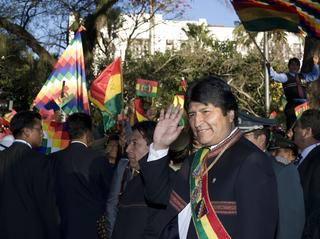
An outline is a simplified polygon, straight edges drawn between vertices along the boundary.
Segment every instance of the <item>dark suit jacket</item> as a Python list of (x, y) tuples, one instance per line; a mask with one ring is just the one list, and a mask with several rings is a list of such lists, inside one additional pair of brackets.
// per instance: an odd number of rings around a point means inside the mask
[(15, 239), (19, 238), (32, 239), (39, 239), (58, 238), (59, 232), (58, 227), (57, 214), (55, 206), (55, 199), (53, 185), (53, 177), (50, 170), (48, 158), (41, 154), (33, 150), (26, 144), (19, 142), (15, 142), (12, 146), (0, 153), (0, 238), (7, 239)]
[(298, 171), (295, 165), (291, 163), (287, 165), (277, 162), (275, 158), (271, 157), (277, 181), (278, 190), (279, 212), (279, 220), (277, 232), (277, 239), (299, 239), (301, 238), (305, 221), (305, 215), (303, 194), (303, 190), (301, 185)]
[(129, 181), (123, 194), (120, 198), (119, 205), (119, 209), (111, 239), (142, 239), (147, 226), (155, 216), (164, 206), (159, 206), (153, 205), (146, 200), (144, 196), (144, 184), (141, 175), (135, 176)]
[[(274, 238), (278, 219), (278, 211), (277, 188), (274, 172), (269, 157), (242, 136), (237, 142), (227, 149), (214, 167), (209, 171), (208, 180), (208, 189), (210, 197), (218, 217), (229, 234), (232, 238), (243, 239), (269, 239)], [(177, 216), (181, 209), (177, 209), (177, 205), (182, 205), (182, 208), (190, 202), (189, 180), (190, 168), (193, 159), (193, 155), (185, 160), (173, 183), (170, 183), (168, 176), (167, 162), (163, 159), (147, 163), (145, 158), (141, 163), (141, 168), (145, 179), (146, 187), (146, 194), (149, 199), (155, 203), (163, 203), (169, 205), (164, 213), (159, 213), (152, 226), (147, 232), (146, 238), (178, 238)], [(193, 224), (191, 219), (188, 234), (188, 238), (197, 238)], [(174, 207), (172, 202), (176, 202)]]
[(51, 155), (54, 165), (56, 184), (57, 203), (61, 218), (61, 227), (62, 237), (70, 239), (89, 238), (91, 239), (98, 238), (96, 220), (104, 214), (106, 201), (112, 176), (112, 170), (110, 165), (108, 165), (107, 160), (104, 155), (102, 155), (93, 150), (89, 149), (80, 143), (71, 143), (69, 147), (64, 150), (55, 153)]
[(317, 146), (310, 152), (299, 166), (298, 168), (304, 193), (304, 197), (306, 214), (306, 223), (304, 231), (304, 238), (320, 238), (320, 229), (319, 231), (320, 225), (320, 146)]

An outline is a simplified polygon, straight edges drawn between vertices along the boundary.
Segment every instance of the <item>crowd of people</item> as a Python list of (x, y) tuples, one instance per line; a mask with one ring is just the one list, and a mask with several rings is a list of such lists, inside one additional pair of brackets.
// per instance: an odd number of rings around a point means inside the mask
[[(174, 106), (161, 110), (157, 121), (141, 121), (132, 126), (129, 133), (119, 132), (107, 135), (99, 144), (94, 140), (92, 120), (88, 114), (74, 113), (67, 118), (66, 122), (70, 139), (70, 145), (65, 149), (46, 156), (34, 150), (41, 145), (43, 135), (40, 114), (33, 111), (22, 111), (17, 113), (9, 124), (14, 140), (13, 144), (0, 152), (0, 238), (7, 239), (26, 238), (31, 239), (63, 238), (68, 239), (91, 238), (125, 239), (158, 238), (162, 239), (219, 238), (255, 239), (281, 239), (320, 238), (320, 110), (308, 109), (298, 118), (287, 120), (288, 128), (294, 133), (289, 135), (279, 128), (276, 120), (257, 117), (240, 111), (235, 97), (229, 85), (223, 80), (214, 76), (206, 76), (191, 83), (186, 92), (184, 107)], [(286, 73), (280, 80), (289, 96), (288, 89), (301, 88), (298, 78)], [(179, 124), (185, 110), (190, 124), (183, 126)], [(319, 75), (319, 67), (315, 58), (312, 80)], [(275, 80), (280, 77), (269, 65), (271, 75)], [(290, 61), (289, 68), (296, 63)]]

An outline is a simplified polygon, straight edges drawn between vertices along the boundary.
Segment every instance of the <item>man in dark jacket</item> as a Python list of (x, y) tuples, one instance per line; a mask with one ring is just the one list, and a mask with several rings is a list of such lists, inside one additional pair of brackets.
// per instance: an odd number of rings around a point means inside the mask
[(42, 134), (41, 117), (38, 113), (30, 111), (24, 111), (16, 114), (11, 121), (10, 128), (15, 138), (14, 142), (11, 146), (0, 153), (0, 238), (7, 239), (15, 239), (19, 238), (32, 239), (53, 239), (59, 237), (57, 214), (55, 206), (55, 199), (53, 185), (53, 176), (49, 173), (51, 172), (48, 159), (31, 148), (41, 146)]
[(275, 120), (258, 117), (243, 113), (239, 114), (239, 127), (244, 134), (245, 137), (269, 156), (273, 166), (277, 181), (279, 210), (279, 216), (276, 239), (300, 239), (302, 235), (305, 219), (303, 192), (298, 171), (293, 163), (288, 164), (284, 164), (276, 160), (277, 159), (267, 152), (267, 148), (270, 141), (270, 127), (277, 125)]
[(298, 147), (300, 152), (297, 159), (298, 170), (300, 175), (302, 187), (303, 186), (306, 215), (306, 224), (304, 230), (303, 238), (319, 238), (320, 234), (320, 221), (319, 223), (320, 214), (320, 159), (320, 111), (315, 109), (312, 109), (305, 111), (297, 121), (294, 128), (294, 141)]
[(178, 124), (183, 112), (177, 107), (170, 107), (166, 113), (162, 111), (154, 133), (153, 142), (150, 146), (149, 156), (140, 163), (146, 186), (146, 195), (152, 202), (167, 204), (167, 209), (159, 214), (150, 228), (148, 236), (152, 238), (209, 238), (268, 239), (275, 237), (278, 217), (278, 210), (276, 181), (271, 162), (267, 156), (241, 135), (237, 126), (237, 102), (229, 86), (221, 79), (214, 77), (207, 77), (195, 82), (188, 88), (186, 93), (185, 108), (188, 114), (191, 128), (198, 142), (205, 147), (198, 150), (196, 154), (185, 159), (181, 169), (178, 173), (174, 182), (170, 182), (166, 155), (170, 144), (177, 138), (182, 129)]
[(52, 160), (54, 161), (55, 169), (57, 204), (59, 209), (61, 220), (61, 230), (62, 238), (74, 239), (85, 238), (93, 239), (98, 238), (97, 225), (97, 221), (104, 215), (106, 202), (112, 176), (112, 171), (111, 167), (108, 163), (103, 154), (100, 154), (95, 151), (88, 148), (88, 144), (92, 141), (92, 122), (89, 115), (82, 113), (76, 113), (69, 116), (67, 120), (68, 130), (71, 141), (71, 144), (64, 150), (52, 154)]

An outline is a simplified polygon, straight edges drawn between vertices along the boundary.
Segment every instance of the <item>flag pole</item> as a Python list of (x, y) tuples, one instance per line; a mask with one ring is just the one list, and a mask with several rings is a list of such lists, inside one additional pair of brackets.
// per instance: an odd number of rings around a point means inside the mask
[(267, 68), (266, 64), (269, 63), (268, 58), (268, 37), (267, 32), (264, 32), (264, 51), (261, 50), (254, 38), (248, 31), (246, 31), (252, 41), (257, 48), (264, 61), (264, 74), (265, 92), (265, 112), (267, 117), (269, 117), (270, 107), (270, 90), (269, 86), (270, 84), (268, 68)]
[(124, 83), (122, 71), (122, 62), (121, 57), (119, 57), (121, 62), (120, 63), (120, 69), (121, 75), (120, 73), (121, 81), (121, 102), (122, 100), (121, 109), (121, 127), (123, 131), (124, 128), (124, 115), (125, 117), (124, 108)]
[(266, 116), (269, 117), (270, 109), (270, 91), (269, 84), (270, 86), (269, 74), (268, 69), (266, 65), (267, 65), (269, 56), (268, 41), (268, 36), (267, 32), (264, 32), (264, 69), (265, 87), (265, 106)]
[(266, 57), (265, 55), (260, 48), (257, 43), (253, 36), (246, 30), (246, 32), (249, 36), (252, 41), (258, 50), (265, 62), (267, 63), (269, 62)]

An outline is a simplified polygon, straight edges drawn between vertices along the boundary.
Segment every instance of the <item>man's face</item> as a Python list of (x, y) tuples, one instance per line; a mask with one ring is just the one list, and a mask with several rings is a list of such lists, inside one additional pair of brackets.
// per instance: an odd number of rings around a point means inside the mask
[(270, 153), (275, 157), (277, 157), (278, 156), (286, 159), (290, 161), (291, 161), (295, 160), (296, 156), (294, 154), (293, 150), (288, 148), (282, 148), (274, 150)]
[(301, 151), (302, 150), (305, 148), (304, 144), (307, 131), (307, 129), (305, 129), (301, 128), (301, 126), (299, 122), (295, 125), (295, 126), (293, 130), (293, 136), (294, 142), (298, 147)]
[(248, 132), (250, 133), (246, 133), (245, 132), (244, 137), (254, 144), (260, 149), (263, 151), (265, 151), (266, 143), (266, 139), (265, 135), (262, 134), (258, 136), (256, 136), (254, 132)]
[(24, 129), (24, 133), (26, 137), (26, 141), (34, 148), (36, 147), (40, 147), (42, 142), (43, 136), (43, 132), (41, 122), (39, 119), (35, 119), (35, 124), (30, 128), (26, 128)]
[(300, 68), (300, 65), (295, 62), (291, 62), (288, 67), (289, 68), (289, 72), (292, 73), (298, 73)]
[(197, 102), (191, 102), (188, 110), (189, 122), (193, 132), (196, 138), (199, 143), (205, 146), (209, 146), (217, 144), (227, 137), (231, 132), (234, 127), (233, 120), (234, 122), (234, 111), (230, 111), (224, 116), (222, 110), (218, 107), (213, 106), (211, 103), (205, 104)]
[(118, 150), (118, 141), (116, 140), (109, 140), (107, 144), (106, 145), (105, 151), (109, 160), (109, 161), (113, 161), (114, 164), (116, 159), (117, 158)]
[(142, 135), (138, 130), (134, 130), (131, 135), (128, 141), (128, 145), (126, 149), (126, 150), (128, 157), (130, 166), (135, 169), (138, 170), (140, 169), (138, 161), (140, 160), (148, 153), (149, 149), (149, 148), (145, 139)]

